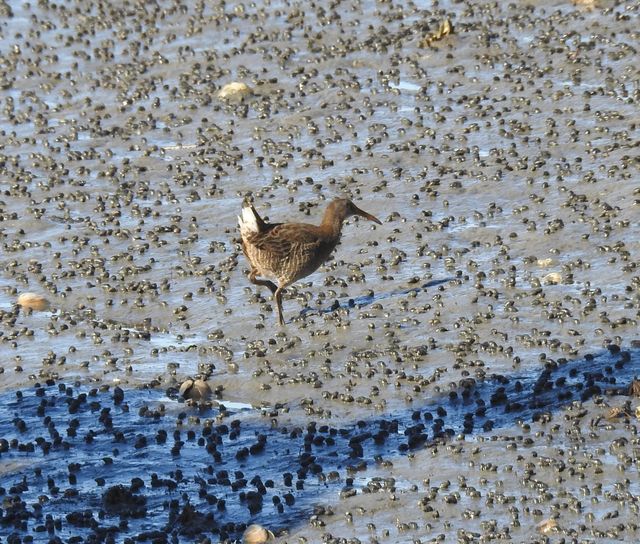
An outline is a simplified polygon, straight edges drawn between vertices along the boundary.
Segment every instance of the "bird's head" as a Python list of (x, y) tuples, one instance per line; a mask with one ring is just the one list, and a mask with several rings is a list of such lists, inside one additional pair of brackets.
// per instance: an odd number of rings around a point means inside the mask
[(357, 207), (350, 199), (344, 198), (339, 198), (332, 201), (329, 205), (327, 212), (333, 216), (339, 218), (341, 221), (351, 216), (359, 216), (378, 224), (382, 224), (380, 220), (371, 214)]

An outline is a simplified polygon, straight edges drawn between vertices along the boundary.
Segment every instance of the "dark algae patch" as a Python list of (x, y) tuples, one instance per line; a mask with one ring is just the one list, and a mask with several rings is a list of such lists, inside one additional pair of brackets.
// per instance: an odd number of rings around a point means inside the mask
[(0, 395), (0, 464), (3, 468), (0, 491), (0, 528), (16, 542), (26, 537), (35, 542), (48, 542), (55, 537), (94, 542), (135, 538), (139, 541), (165, 541), (173, 536), (195, 542), (205, 537), (222, 540), (236, 539), (249, 524), (259, 522), (281, 531), (304, 522), (324, 504), (393, 485), (369, 476), (380, 459), (395, 459), (437, 444), (447, 444), (463, 433), (467, 440), (514, 427), (554, 420), (556, 413), (571, 404), (577, 409), (590, 398), (634, 394), (635, 377), (640, 371), (640, 352), (612, 347), (608, 350), (576, 360), (549, 361), (539, 373), (528, 375), (496, 375), (462, 380), (456, 388), (435, 398), (414, 401), (412, 409), (337, 425), (328, 422), (308, 420), (295, 425), (279, 425), (277, 411), (244, 409), (230, 412), (223, 405), (213, 408), (192, 408), (159, 390), (94, 388), (51, 382)]

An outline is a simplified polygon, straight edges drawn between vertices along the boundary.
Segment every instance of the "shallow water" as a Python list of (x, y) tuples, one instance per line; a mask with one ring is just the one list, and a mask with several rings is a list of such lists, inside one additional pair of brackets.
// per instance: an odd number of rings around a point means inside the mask
[[(524, 433), (514, 441), (531, 450), (537, 442), (529, 437), (531, 424), (553, 422), (568, 405), (575, 411), (595, 395), (625, 395), (638, 365), (638, 352), (605, 353), (579, 361), (568, 361), (534, 376), (492, 376), (477, 382), (471, 378), (440, 398), (414, 402), (409, 410), (388, 410), (369, 419), (329, 421), (306, 418), (297, 425), (280, 425), (279, 410), (254, 410), (249, 406), (223, 402), (220, 407), (199, 409), (178, 404), (174, 390), (169, 397), (157, 390), (92, 388), (54, 383), (4, 394), (0, 406), (0, 451), (4, 486), (0, 488), (4, 510), (0, 525), (17, 534), (35, 534), (34, 542), (48, 542), (51, 535), (88, 538), (95, 534), (153, 538), (154, 530), (175, 537), (198, 539), (209, 533), (223, 540), (239, 536), (248, 523), (259, 522), (277, 529), (287, 529), (320, 512), (325, 515), (332, 496), (354, 497), (373, 493), (409, 493), (418, 482), (409, 476), (387, 474), (384, 469), (427, 448), (455, 447), (462, 437), (483, 444), (520, 425)], [(635, 496), (640, 489), (637, 482), (626, 487)], [(613, 454), (605, 462), (618, 462)]]
[[(633, 354), (616, 380), (627, 383), (638, 372), (635, 345), (640, 302), (638, 271), (637, 107), (640, 79), (635, 61), (637, 4), (626, 2), (447, 3), (421, 6), (363, 1), (313, 6), (292, 2), (205, 4), (12, 4), (0, 23), (1, 72), (0, 213), (1, 263), (0, 392), (8, 400), (50, 379), (80, 389), (119, 384), (130, 403), (163, 402), (171, 413), (185, 408), (174, 398), (158, 400), (189, 376), (207, 375), (236, 415), (263, 422), (258, 410), (277, 410), (278, 425), (304, 427), (310, 419), (335, 427), (396, 419), (411, 426), (411, 415), (431, 402), (448, 405), (443, 425), (459, 433), (467, 410), (446, 397), (463, 378), (487, 380), (476, 390), (486, 402), (502, 385), (513, 403), (549, 367), (587, 366), (585, 356), (595, 352), (594, 372), (611, 365), (604, 350), (617, 345)], [(465, 513), (474, 499), (450, 503), (437, 498), (441, 517), (425, 520), (418, 502), (427, 491), (415, 478), (417, 465), (437, 481), (456, 478), (463, 462), (467, 479), (478, 482), (484, 472), (447, 446), (435, 453), (424, 444), (407, 455), (389, 447), (394, 467), (371, 462), (353, 477), (363, 488), (372, 477), (395, 477), (402, 495), (360, 493), (341, 502), (337, 485), (299, 494), (295, 509), (277, 518), (265, 512), (255, 519), (276, 528), (282, 539), (336, 537), (401, 541), (463, 538), (457, 530), (475, 528), (485, 539), (495, 532), (488, 520), (497, 507), (483, 502), (473, 524)], [(318, 221), (327, 200), (344, 193), (383, 221), (382, 227), (351, 218), (333, 260), (286, 292), (284, 307), (287, 326), (277, 328), (270, 296), (247, 282), (235, 224), (243, 198), (250, 195), (259, 211), (273, 220)], [(477, 420), (465, 443), (480, 445), (514, 496), (524, 493), (520, 480), (532, 451), (503, 453), (480, 429), (486, 420)], [(605, 475), (615, 474), (619, 460), (605, 453), (620, 434), (635, 437), (633, 418), (581, 436), (581, 454), (599, 458)], [(557, 535), (603, 542), (629, 537), (583, 532), (579, 525), (608, 526), (605, 509), (591, 502), (596, 521), (571, 516)], [(560, 503), (542, 501), (537, 514), (511, 530), (522, 539), (544, 539), (534, 523), (566, 511)], [(529, 433), (539, 451), (573, 439), (573, 419), (557, 416), (558, 432)], [(38, 291), (51, 299), (52, 311), (15, 314), (13, 307), (19, 292)], [(507, 414), (489, 413), (501, 435), (521, 435), (517, 420), (533, 416), (521, 408)], [(9, 489), (32, 469), (4, 456), (0, 486)], [(218, 99), (215, 92), (231, 81), (245, 81), (255, 93), (242, 101)], [(454, 33), (424, 48), (419, 42), (449, 16)], [(170, 515), (152, 496), (150, 530), (163, 530)], [(314, 504), (353, 510), (353, 519), (339, 515), (310, 518)], [(593, 418), (605, 411), (603, 386), (586, 405)], [(568, 380), (573, 397), (548, 399), (558, 414), (582, 393)], [(254, 520), (236, 505), (223, 517), (241, 525)], [(130, 469), (147, 482), (152, 471), (144, 457)], [(514, 516), (507, 501), (495, 516), (503, 526)], [(198, 494), (193, 473), (180, 485), (191, 498)], [(552, 479), (545, 483), (556, 498), (567, 490)], [(132, 432), (139, 423), (134, 411), (121, 424)], [(491, 375), (508, 376), (510, 386), (491, 381)], [(99, 425), (89, 410), (82, 425)], [(418, 530), (401, 525), (420, 519)], [(597, 476), (587, 470), (586, 485)]]

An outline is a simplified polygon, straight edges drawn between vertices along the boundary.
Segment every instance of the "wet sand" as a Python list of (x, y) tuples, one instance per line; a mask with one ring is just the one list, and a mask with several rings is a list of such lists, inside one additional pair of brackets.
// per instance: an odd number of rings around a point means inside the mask
[[(627, 2), (496, 4), (445, 2), (423, 8), (399, 3), (349, 2), (330, 5), (270, 2), (266, 4), (5, 4), (1, 33), (0, 236), (3, 244), (0, 301), (0, 389), (5, 439), (29, 442), (49, 432), (34, 403), (29, 410), (13, 399), (35, 396), (35, 384), (78, 391), (119, 386), (135, 410), (122, 421), (124, 466), (134, 457), (140, 406), (163, 401), (172, 415), (165, 427), (173, 432), (180, 412), (216, 419), (248, 418), (249, 435), (266, 434), (273, 447), (234, 466), (235, 444), (218, 470), (243, 470), (278, 482), (272, 493), (283, 497), (282, 466), (272, 475), (268, 464), (280, 449), (277, 428), (306, 430), (291, 443), (302, 449), (309, 424), (345, 430), (336, 444), (310, 447), (324, 462), (281, 514), (268, 495), (260, 512), (251, 513), (233, 491), (206, 484), (233, 505), (201, 533), (175, 534), (180, 541), (234, 539), (253, 521), (269, 526), (281, 541), (477, 542), (490, 540), (608, 542), (634, 539), (637, 514), (636, 397), (623, 394), (638, 370), (639, 254), (638, 124), (637, 6)], [(285, 327), (278, 327), (270, 294), (248, 283), (235, 220), (245, 197), (269, 220), (318, 222), (327, 202), (344, 195), (383, 221), (382, 227), (350, 218), (334, 259), (284, 294)], [(45, 477), (29, 491), (10, 488), (37, 477), (17, 447), (0, 453), (3, 513), (11, 496), (22, 496), (28, 505), (47, 492), (46, 473), (61, 469), (41, 450), (34, 462)], [(82, 492), (69, 508), (113, 521), (104, 494), (107, 488), (131, 485), (131, 473), (114, 471), (102, 489), (92, 485), (95, 469), (115, 446), (87, 450)], [(203, 413), (174, 394), (186, 378), (206, 377), (220, 402), (237, 406), (227, 415), (215, 406)], [(202, 516), (214, 512), (199, 495), (198, 447), (183, 459), (191, 470), (179, 486)], [(133, 467), (150, 490), (152, 472), (173, 481), (178, 460), (161, 456), (161, 449)], [(393, 420), (399, 422), (399, 439), (379, 445), (366, 437), (361, 457), (350, 443), (363, 421), (376, 432)], [(149, 499), (147, 530), (172, 534), (174, 506)], [(42, 543), (52, 537), (34, 513), (23, 528), (8, 522), (3, 528)], [(51, 305), (45, 311), (16, 311), (18, 296), (26, 291), (45, 296)], [(414, 412), (433, 414), (414, 437), (402, 433), (415, 423)], [(424, 43), (446, 18), (453, 23), (453, 34)], [(252, 93), (219, 96), (230, 82), (244, 83)], [(48, 501), (47, 513), (60, 520), (69, 512), (56, 501)], [(133, 538), (139, 529), (132, 520), (114, 539)], [(98, 425), (100, 413), (88, 410), (83, 426)], [(478, 398), (499, 411), (477, 415)], [(536, 524), (552, 518), (558, 523), (547, 535)], [(21, 417), (33, 434), (23, 436), (14, 419)], [(50, 412), (65, 421), (65, 405), (54, 405)], [(58, 532), (63, 540), (73, 536), (65, 520)], [(205, 437), (203, 424), (194, 422), (194, 434)], [(283, 458), (295, 468), (301, 458)]]

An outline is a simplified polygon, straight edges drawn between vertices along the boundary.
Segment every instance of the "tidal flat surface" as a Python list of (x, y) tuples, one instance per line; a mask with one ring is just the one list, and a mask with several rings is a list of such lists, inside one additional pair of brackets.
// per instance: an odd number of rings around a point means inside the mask
[[(639, 539), (637, 389), (630, 388), (639, 372), (640, 259), (639, 8), (636, 2), (209, 2), (0, 2), (0, 500), (0, 542), (234, 541), (251, 522), (271, 528), (278, 542), (619, 542)], [(284, 293), (285, 327), (279, 327), (269, 291), (248, 283), (236, 221), (245, 198), (271, 221), (319, 222), (326, 204), (341, 195), (382, 220), (382, 226), (351, 218), (332, 260)], [(177, 394), (184, 379), (204, 377), (216, 393), (206, 407), (191, 406)], [(46, 296), (46, 311), (18, 309), (15, 301), (25, 291)], [(220, 89), (232, 82), (244, 83), (251, 92), (221, 97)], [(440, 37), (438, 29), (448, 19), (453, 31)]]

